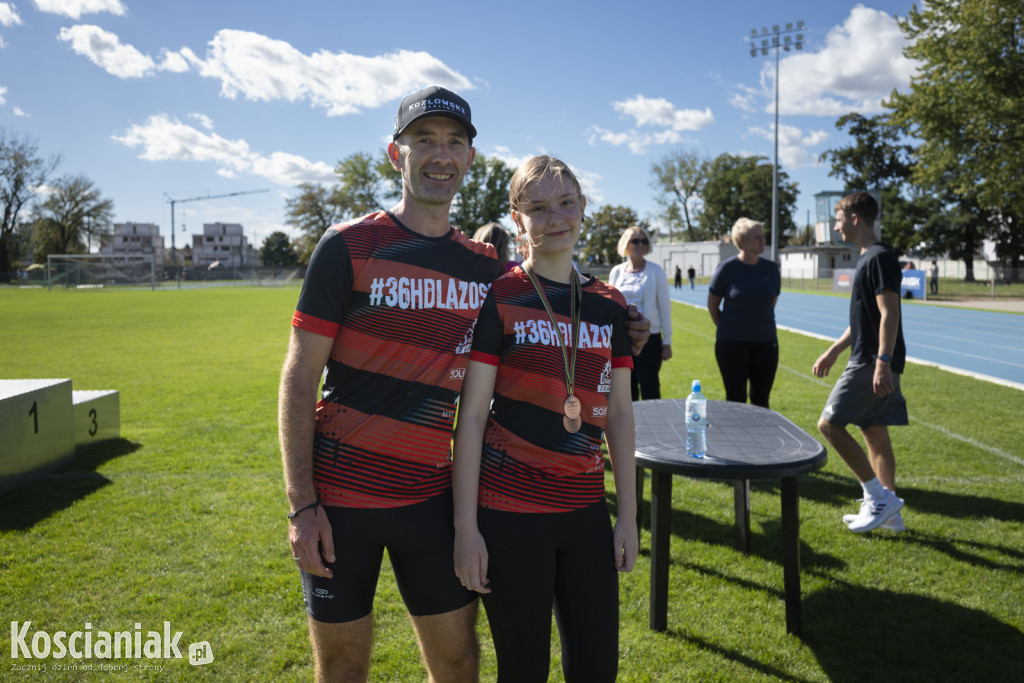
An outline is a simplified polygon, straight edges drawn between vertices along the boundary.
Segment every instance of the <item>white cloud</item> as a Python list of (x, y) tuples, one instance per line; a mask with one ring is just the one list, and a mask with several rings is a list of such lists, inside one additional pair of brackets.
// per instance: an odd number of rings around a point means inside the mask
[(588, 141), (592, 146), (600, 142), (613, 146), (627, 145), (632, 154), (645, 154), (648, 147), (655, 145), (678, 144), (683, 140), (683, 136), (674, 130), (666, 130), (653, 133), (641, 133), (632, 129), (622, 132), (615, 132), (595, 126), (590, 127)]
[(185, 55), (193, 53), (186, 48), (180, 52), (176, 52), (165, 49), (162, 52), (162, 60), (158, 68), (161, 70), (177, 73), (188, 71), (189, 67), (189, 62)]
[[(816, 53), (798, 53), (780, 60), (779, 93), (779, 110), (782, 115), (806, 114), (833, 117), (852, 112), (872, 114), (884, 111), (881, 102), (895, 89), (907, 89), (918, 64), (902, 55), (908, 41), (893, 17), (884, 12), (857, 5), (843, 24), (829, 31), (823, 48)], [(765, 101), (765, 111), (774, 110), (774, 60), (767, 59), (761, 71), (762, 96)]]
[(613, 103), (615, 110), (621, 113), (632, 117), (638, 126), (651, 126), (669, 128), (675, 131), (694, 131), (702, 129), (714, 123), (714, 118), (709, 107), (702, 110), (677, 110), (672, 103), (662, 98), (648, 98), (638, 94), (632, 99)]
[(25, 112), (19, 107), (13, 107), (13, 112), (16, 117), (29, 117), (29, 114)]
[(35, 0), (35, 4), (39, 10), (44, 12), (64, 15), (77, 20), (84, 14), (107, 12), (120, 16), (126, 14), (126, 7), (118, 0)]
[(225, 29), (218, 32), (211, 42), (205, 59), (200, 59), (193, 54), (182, 52), (202, 76), (221, 80), (221, 95), (233, 99), (240, 96), (253, 101), (286, 100), (292, 102), (307, 101), (314, 106), (324, 108), (330, 116), (349, 114), (399, 98), (431, 82), (457, 91), (472, 89), (472, 82), (428, 53), (402, 50), (390, 54), (372, 57), (323, 51), (307, 55), (285, 42), (252, 32)]
[(198, 113), (189, 113), (188, 118), (198, 121), (200, 125), (204, 128), (208, 130), (213, 130), (213, 126), (212, 119), (204, 114)]
[(6, 94), (7, 88), (3, 86), (2, 86), (0, 86), (0, 105), (6, 104), (5, 103), (5, 99), (3, 96), (5, 92)]
[(459, 92), (474, 88), (470, 80), (428, 53), (402, 50), (389, 54), (370, 57), (323, 50), (307, 55), (286, 42), (251, 32), (225, 29), (218, 32), (210, 42), (204, 59), (185, 46), (176, 51), (163, 48), (159, 65), (150, 57), (130, 45), (121, 44), (119, 37), (92, 24), (61, 29), (60, 39), (71, 43), (72, 49), (115, 76), (128, 78), (152, 75), (156, 70), (182, 73), (194, 67), (201, 76), (221, 81), (221, 96), (233, 99), (240, 97), (254, 101), (304, 101), (326, 110), (329, 116), (345, 115), (380, 106), (433, 82)]
[(21, 19), (17, 12), (15, 7), (11, 4), (6, 2), (0, 2), (0, 24), (8, 27), (13, 25), (17, 25), (22, 23)]
[(211, 132), (205, 132), (164, 115), (151, 115), (143, 125), (132, 125), (123, 136), (112, 136), (115, 141), (132, 148), (142, 147), (140, 158), (152, 161), (190, 161), (213, 162), (218, 166), (218, 174), (224, 177), (234, 177), (245, 172), (264, 177), (279, 185), (294, 186), (302, 182), (330, 182), (334, 180), (333, 167), (323, 162), (312, 162), (302, 157), (284, 152), (274, 152), (267, 156), (254, 152), (244, 140), (229, 140), (212, 132), (212, 122), (203, 114), (190, 114)]
[[(809, 149), (825, 142), (829, 138), (829, 134), (823, 130), (816, 130), (805, 133), (795, 126), (787, 125), (779, 125), (779, 160), (782, 167), (792, 169), (815, 167), (822, 165), (818, 154), (810, 152)], [(774, 128), (752, 127), (748, 131), (770, 141), (774, 141)]]
[(630, 99), (613, 103), (613, 108), (621, 114), (633, 118), (635, 126), (659, 129), (652, 132), (639, 131), (635, 128), (617, 132), (594, 125), (588, 130), (588, 140), (591, 145), (602, 143), (613, 146), (627, 145), (632, 154), (644, 154), (649, 147), (656, 145), (677, 144), (683, 140), (682, 131), (694, 131), (702, 129), (714, 123), (714, 117), (709, 107), (703, 110), (683, 109), (676, 109), (672, 103), (662, 98), (649, 98), (638, 95)]
[(513, 169), (517, 168), (534, 156), (533, 154), (518, 155), (514, 155), (508, 147), (502, 146), (496, 146), (494, 153), (488, 157), (496, 157), (503, 162), (508, 167)]
[(73, 51), (86, 57), (95, 64), (111, 74), (120, 78), (139, 78), (153, 75), (155, 71), (183, 72), (189, 70), (189, 62), (195, 59), (188, 47), (176, 52), (163, 48), (162, 53), (162, 60), (159, 65), (148, 55), (144, 54), (133, 46), (121, 43), (118, 36), (97, 26), (80, 24), (69, 28), (62, 28), (58, 37), (62, 41), (70, 43)]
[(155, 69), (155, 63), (148, 55), (144, 55), (132, 46), (121, 44), (117, 35), (106, 31), (95, 25), (76, 25), (70, 28), (62, 28), (58, 39), (70, 43), (73, 51), (86, 57), (109, 73), (120, 78), (137, 78), (145, 76)]

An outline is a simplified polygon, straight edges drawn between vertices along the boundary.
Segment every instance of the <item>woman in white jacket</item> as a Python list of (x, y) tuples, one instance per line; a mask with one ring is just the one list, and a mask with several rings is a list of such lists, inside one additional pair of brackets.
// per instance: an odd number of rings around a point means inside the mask
[(651, 249), (649, 235), (640, 226), (633, 226), (625, 230), (619, 241), (617, 251), (627, 261), (612, 268), (608, 283), (620, 290), (628, 303), (635, 303), (641, 313), (651, 321), (650, 338), (639, 356), (635, 357), (631, 380), (632, 400), (661, 398), (659, 375), (662, 362), (670, 359), (672, 355), (671, 342), (672, 327), (671, 310), (667, 277), (663, 269), (645, 258)]

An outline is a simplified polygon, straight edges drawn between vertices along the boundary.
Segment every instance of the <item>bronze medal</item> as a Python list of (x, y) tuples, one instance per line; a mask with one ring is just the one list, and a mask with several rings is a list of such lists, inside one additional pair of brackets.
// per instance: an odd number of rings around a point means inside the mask
[(582, 406), (579, 399), (573, 395), (569, 395), (565, 400), (563, 406), (563, 411), (566, 418), (574, 421), (580, 419)]
[[(541, 284), (532, 272), (532, 267), (524, 263), (523, 268), (539, 298), (557, 335), (557, 343), (561, 352), (565, 374), (565, 384), (567, 396), (563, 403), (563, 427), (570, 433), (577, 433), (582, 427), (582, 403), (573, 393), (579, 332), (581, 317), (582, 295), (578, 271), (573, 267), (570, 283), (569, 301), (571, 328), (568, 332), (572, 336), (564, 339), (557, 322), (556, 317)], [(567, 344), (571, 344), (571, 359), (565, 348)]]

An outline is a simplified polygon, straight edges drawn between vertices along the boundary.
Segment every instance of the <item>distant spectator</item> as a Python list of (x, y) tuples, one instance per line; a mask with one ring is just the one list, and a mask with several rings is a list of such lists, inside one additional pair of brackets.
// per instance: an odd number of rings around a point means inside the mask
[(510, 240), (508, 232), (498, 222), (492, 222), (479, 227), (475, 232), (473, 236), (474, 240), (488, 243), (493, 245), (497, 251), (499, 260), (505, 266), (506, 270), (510, 270), (515, 264), (509, 260), (509, 244)]
[(631, 390), (632, 400), (645, 400), (661, 398), (659, 374), (662, 362), (672, 358), (671, 337), (672, 331), (671, 308), (666, 274), (661, 267), (645, 258), (651, 249), (649, 236), (640, 226), (632, 226), (624, 231), (618, 243), (618, 253), (627, 260), (611, 269), (608, 282), (623, 294), (627, 302), (635, 304), (641, 313), (651, 321), (651, 337), (641, 352), (635, 359), (631, 379)]
[(695, 279), (696, 273), (695, 268), (691, 265), (687, 271), (687, 275), (689, 282), (691, 290), (695, 290)]
[(674, 281), (674, 285), (675, 289), (682, 289), (682, 274), (681, 267), (677, 264), (675, 268)]
[(732, 238), (740, 253), (723, 261), (712, 276), (707, 302), (708, 309), (716, 328), (715, 354), (728, 400), (745, 404), (749, 393), (750, 403), (767, 408), (778, 365), (779, 352), (774, 310), (781, 288), (781, 275), (777, 263), (760, 257), (765, 249), (765, 237), (762, 223), (746, 218), (739, 218), (732, 228)]
[(933, 260), (928, 269), (929, 285), (929, 294), (934, 295), (938, 295), (938, 270), (937, 261)]

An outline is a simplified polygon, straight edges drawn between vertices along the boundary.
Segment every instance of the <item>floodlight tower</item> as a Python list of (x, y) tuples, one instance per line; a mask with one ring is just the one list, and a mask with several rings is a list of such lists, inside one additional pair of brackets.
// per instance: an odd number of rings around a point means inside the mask
[[(784, 28), (774, 24), (771, 31), (766, 27), (762, 27), (759, 33), (757, 29), (751, 29), (750, 44), (750, 56), (756, 58), (759, 54), (766, 57), (771, 49), (775, 52), (775, 106), (774, 151), (772, 198), (772, 216), (770, 250), (770, 255), (773, 262), (777, 261), (778, 244), (780, 232), (778, 221), (778, 164), (779, 110), (779, 48), (788, 52), (792, 49), (802, 50), (805, 26), (803, 20), (795, 23), (786, 23)], [(760, 38), (760, 46), (756, 43)], [(795, 38), (791, 34), (796, 33)]]

